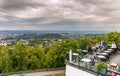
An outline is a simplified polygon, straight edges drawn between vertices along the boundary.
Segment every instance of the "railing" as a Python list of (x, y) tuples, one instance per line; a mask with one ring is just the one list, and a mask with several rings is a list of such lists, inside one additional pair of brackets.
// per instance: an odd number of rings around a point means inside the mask
[[(73, 63), (68, 62), (65, 64), (70, 65), (81, 70), (85, 71), (94, 75), (103, 76), (109, 76), (107, 73), (103, 74), (99, 72), (96, 72), (95, 69), (95, 65), (94, 68), (88, 68), (87, 66), (87, 69), (85, 65), (85, 67), (78, 65), (77, 65)], [(92, 65), (92, 67), (93, 67), (93, 66)], [(105, 72), (106, 72), (106, 71), (105, 70)]]
[(96, 65), (99, 61), (100, 60), (95, 60), (94, 58), (94, 60), (86, 57), (84, 56), (78, 55), (73, 53), (72, 56), (72, 61), (67, 61), (67, 64), (75, 67), (85, 71), (91, 73), (95, 75), (104, 76), (110, 76), (110, 72), (113, 72), (120, 75), (120, 70), (113, 70), (108, 68), (108, 67), (105, 69), (103, 69), (98, 72), (96, 70)]
[(84, 57), (80, 55), (75, 54), (75, 56), (73, 53), (72, 57), (72, 61), (71, 62), (69, 61), (68, 60), (66, 64), (70, 65), (76, 68), (78, 68), (87, 72), (91, 73), (95, 75), (104, 76), (109, 76), (107, 73), (107, 69), (104, 69), (104, 71), (97, 72), (96, 69), (96, 64), (99, 62), (97, 60), (93, 60), (89, 58)]
[[(110, 61), (109, 62), (110, 59), (109, 58), (114, 55), (111, 53), (115, 50), (109, 49), (108, 49), (104, 51), (99, 49), (99, 50), (96, 51), (98, 52), (94, 52), (94, 56), (92, 53), (92, 55), (88, 53), (86, 53), (86, 50), (85, 52), (86, 54), (82, 53), (82, 54), (73, 53), (71, 49), (68, 54), (69, 58), (67, 62), (67, 64), (74, 66), (83, 70), (91, 72), (97, 74), (104, 76), (109, 76), (111, 72), (114, 73), (119, 74), (120, 75), (120, 65), (118, 65), (119, 68), (117, 69), (113, 69), (115, 70), (109, 69), (109, 68), (110, 67), (106, 66), (108, 68), (104, 69), (100, 70), (97, 72), (96, 70), (96, 66), (98, 62), (106, 62), (107, 65)], [(82, 52), (84, 52), (83, 50)]]

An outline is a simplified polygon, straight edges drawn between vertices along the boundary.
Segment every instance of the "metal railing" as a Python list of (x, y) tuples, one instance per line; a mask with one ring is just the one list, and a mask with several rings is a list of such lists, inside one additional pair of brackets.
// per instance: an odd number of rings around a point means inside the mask
[[(96, 66), (99, 61), (100, 60), (97, 60), (93, 58), (91, 59), (84, 56), (79, 55), (75, 54), (76, 55), (72, 54), (72, 58), (71, 59), (72, 61), (69, 60), (69, 58), (66, 64), (73, 66), (76, 68), (78, 68), (87, 72), (91, 73), (95, 75), (104, 76), (110, 76), (110, 72), (114, 72), (115, 73), (120, 74), (120, 70), (116, 69), (118, 70), (115, 70), (109, 69), (108, 65), (106, 69), (103, 69), (98, 72), (97, 73)], [(85, 62), (86, 61), (81, 60), (86, 58), (86, 59), (90, 59), (90, 62), (89, 60)], [(119, 67), (119, 69), (120, 69), (120, 68)]]
[[(65, 64), (70, 65), (81, 70), (85, 71), (94, 75), (103, 76), (109, 76), (107, 73), (103, 74), (100, 72), (96, 72), (95, 69), (90, 68), (86, 68), (72, 63), (68, 62)], [(106, 72), (106, 71), (105, 70), (105, 72)]]

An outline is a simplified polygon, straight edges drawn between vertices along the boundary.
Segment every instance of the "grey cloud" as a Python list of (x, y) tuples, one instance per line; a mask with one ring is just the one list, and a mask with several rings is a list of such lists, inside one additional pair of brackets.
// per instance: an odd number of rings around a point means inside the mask
[[(44, 29), (48, 29), (48, 27), (52, 27), (53, 29), (58, 27), (58, 28), (64, 26), (62, 27), (68, 29), (70, 28), (79, 29), (83, 28), (82, 29), (98, 28), (102, 29), (104, 27), (107, 29), (109, 25), (111, 28), (111, 24), (119, 24), (120, 22), (120, 0), (112, 1), (114, 0), (0, 0), (3, 3), (0, 3), (0, 22), (1, 20), (0, 28), (2, 25), (19, 26), (27, 26), (29, 27), (30, 25), (34, 26), (38, 29), (39, 26), (41, 30), (42, 26)], [(110, 27), (109, 29), (111, 29)]]
[(70, 26), (79, 25), (80, 23), (80, 21), (67, 19), (65, 19), (51, 23), (50, 23), (43, 24), (48, 26), (50, 25), (55, 26), (67, 26), (65, 25)]
[(5, 0), (1, 6), (2, 9), (8, 11), (6, 10), (11, 11), (13, 11), (24, 10), (28, 8), (29, 7), (35, 8), (40, 6), (44, 6), (44, 4), (40, 3), (42, 4), (38, 3), (32, 3), (27, 0)]
[[(76, 18), (78, 17), (84, 17), (81, 14), (88, 15), (94, 14), (97, 15), (109, 15), (104, 13), (106, 12), (106, 11), (100, 8), (101, 6), (95, 4), (97, 4), (101, 1), (91, 0), (73, 0), (73, 2), (71, 2), (67, 0), (64, 0), (62, 1), (66, 3), (62, 3), (59, 5), (55, 5), (50, 3), (46, 4), (47, 0), (44, 0), (42, 3), (42, 0), (39, 0), (37, 4), (37, 2), (32, 2), (32, 0), (28, 1), (29, 0), (5, 0), (2, 6), (0, 7), (3, 8), (3, 11), (8, 11), (8, 13), (14, 16), (15, 11), (17, 13), (15, 14), (20, 14), (20, 15), (22, 14), (18, 12), (20, 11), (24, 11), (26, 12), (26, 10), (32, 10), (32, 8), (37, 9), (35, 8), (40, 8), (40, 6), (43, 10), (44, 9), (45, 12), (41, 14), (46, 17), (47, 17), (64, 18), (71, 18), (71, 17), (73, 18), (74, 14), (75, 16), (74, 18), (78, 19)], [(38, 10), (40, 11), (38, 12), (42, 12), (42, 10)], [(99, 13), (99, 14), (96, 13), (100, 12)], [(26, 13), (24, 14), (28, 15)], [(78, 12), (77, 14), (75, 13)], [(80, 14), (78, 13), (82, 13)], [(83, 19), (85, 18), (81, 18)], [(97, 9), (94, 9), (95, 8)], [(31, 14), (31, 11), (30, 12)], [(10, 13), (11, 12), (13, 13)]]
[(19, 22), (23, 22), (32, 23), (36, 23), (41, 22), (45, 20), (45, 18), (26, 18), (28, 19), (24, 18), (26, 19), (18, 19)]

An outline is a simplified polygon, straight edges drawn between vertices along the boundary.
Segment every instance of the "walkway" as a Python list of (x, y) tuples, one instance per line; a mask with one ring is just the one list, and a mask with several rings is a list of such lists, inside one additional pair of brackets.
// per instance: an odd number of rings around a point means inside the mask
[(28, 73), (27, 73), (24, 75), (17, 74), (13, 75), (7, 75), (10, 76), (48, 76), (52, 75), (53, 76), (57, 75), (58, 76), (58, 74), (65, 73), (65, 70), (54, 70), (56, 71), (52, 71), (40, 72)]

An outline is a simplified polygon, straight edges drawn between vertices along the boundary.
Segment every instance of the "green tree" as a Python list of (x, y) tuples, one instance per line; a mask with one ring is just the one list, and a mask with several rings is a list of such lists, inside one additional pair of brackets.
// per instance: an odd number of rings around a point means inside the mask
[(81, 49), (86, 49), (86, 48), (90, 43), (91, 45), (91, 39), (89, 38), (82, 38), (78, 40), (80, 50)]
[(10, 71), (11, 69), (11, 62), (10, 57), (9, 50), (7, 46), (0, 46), (0, 72), (5, 73)]
[(33, 55), (29, 56), (28, 64), (31, 70), (37, 69), (41, 69), (44, 68), (45, 55), (45, 51), (44, 48), (40, 47), (42, 46), (36, 45), (35, 46), (33, 49), (31, 54)]
[(27, 63), (25, 59), (26, 53), (25, 55), (25, 50), (26, 46), (20, 42), (19, 42), (13, 46), (12, 53), (12, 58), (11, 56), (12, 61), (12, 65), (13, 69), (16, 69), (13, 71), (19, 71), (23, 70), (23, 68)]
[(107, 34), (107, 41), (109, 42), (113, 42), (113, 41), (117, 42), (118, 38), (119, 40), (120, 33), (116, 32), (109, 32), (111, 33)]
[(64, 46), (70, 50), (71, 48), (74, 52), (78, 47), (79, 49), (79, 45), (77, 41), (78, 40), (72, 39), (68, 40), (67, 39), (64, 43)]
[(56, 43), (52, 44), (52, 45), (49, 51), (47, 52), (46, 57), (46, 62), (45, 63), (47, 68), (52, 68), (61, 67), (65, 66), (65, 51), (62, 46), (62, 43)]

